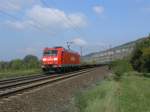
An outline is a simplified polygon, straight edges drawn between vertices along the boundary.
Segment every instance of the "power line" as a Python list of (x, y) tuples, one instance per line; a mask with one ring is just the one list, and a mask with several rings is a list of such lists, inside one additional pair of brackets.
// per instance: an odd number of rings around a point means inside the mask
[(1, 10), (0, 9), (0, 13), (9, 17), (13, 18), (14, 19), (18, 19), (18, 18), (7, 13)]
[[(12, 18), (16, 20), (21, 20), (15, 16), (12, 15), (4, 11), (0, 10), (0, 13)], [(27, 23), (29, 24), (35, 28), (36, 29), (40, 30), (40, 31), (44, 29), (39, 26), (34, 24), (33, 24), (29, 22)], [(52, 33), (50, 32), (46, 32), (49, 33), (52, 35)], [(36, 23), (37, 23), (37, 22), (36, 21)], [(39, 23), (38, 22), (38, 24), (39, 24)]]
[[(58, 16), (61, 17), (69, 26), (72, 27), (73, 30), (76, 31), (78, 34), (82, 35), (82, 33), (80, 32), (80, 30), (77, 28), (77, 25), (76, 26), (68, 16), (66, 16), (66, 19), (64, 17), (62, 17), (62, 15), (60, 15), (57, 13), (56, 12), (53, 12), (53, 14)], [(44, 0), (40, 0), (43, 3), (43, 5), (45, 5), (46, 7), (49, 7), (49, 5)], [(67, 20), (66, 20), (67, 19)]]

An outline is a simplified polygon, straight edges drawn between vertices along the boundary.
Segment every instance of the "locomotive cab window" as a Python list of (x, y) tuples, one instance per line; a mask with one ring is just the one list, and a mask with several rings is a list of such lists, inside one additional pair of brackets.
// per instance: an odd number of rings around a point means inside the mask
[(58, 52), (57, 50), (46, 50), (48, 51), (44, 51), (43, 55), (46, 56), (57, 56)]

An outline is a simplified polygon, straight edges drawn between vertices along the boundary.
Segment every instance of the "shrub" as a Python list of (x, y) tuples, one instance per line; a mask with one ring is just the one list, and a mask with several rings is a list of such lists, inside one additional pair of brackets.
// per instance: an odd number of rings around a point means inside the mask
[(142, 61), (141, 64), (142, 62), (141, 67), (141, 71), (146, 72), (150, 72), (150, 48), (144, 48), (143, 51), (142, 58), (141, 56), (142, 60), (141, 58)]
[(114, 76), (115, 81), (116, 80), (120, 80), (121, 76), (125, 73), (133, 70), (133, 69), (129, 61), (127, 60), (118, 60), (116, 61), (115, 61), (111, 63), (111, 67), (115, 75)]
[(36, 69), (40, 68), (40, 63), (39, 59), (35, 56), (31, 55), (26, 55), (24, 59), (15, 59), (7, 62), (1, 61), (0, 62), (0, 71), (10, 71), (23, 70), (27, 70), (28, 68), (28, 70), (32, 69)]
[(138, 43), (137, 44), (133, 53), (130, 61), (133, 67), (136, 71), (143, 72), (150, 72), (150, 37), (148, 38), (147, 38), (142, 41)]
[(40, 64), (40, 62), (36, 56), (30, 55), (28, 55), (24, 57), (23, 61), (26, 66), (25, 65), (26, 69), (36, 68), (39, 68)]

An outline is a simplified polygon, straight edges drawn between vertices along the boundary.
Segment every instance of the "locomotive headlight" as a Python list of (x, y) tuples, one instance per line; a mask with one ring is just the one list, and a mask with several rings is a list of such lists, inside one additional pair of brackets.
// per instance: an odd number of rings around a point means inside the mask
[(41, 60), (45, 61), (48, 59), (44, 58)]
[(58, 59), (59, 58), (54, 58), (54, 61), (57, 61)]

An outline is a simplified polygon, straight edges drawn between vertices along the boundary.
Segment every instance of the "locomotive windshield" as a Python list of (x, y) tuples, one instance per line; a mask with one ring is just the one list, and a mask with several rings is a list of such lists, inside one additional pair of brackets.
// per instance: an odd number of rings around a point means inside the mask
[(56, 50), (46, 50), (48, 51), (44, 51), (43, 55), (46, 56), (57, 56), (58, 51)]

